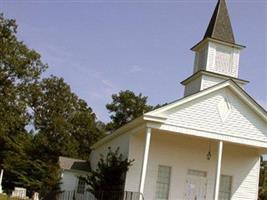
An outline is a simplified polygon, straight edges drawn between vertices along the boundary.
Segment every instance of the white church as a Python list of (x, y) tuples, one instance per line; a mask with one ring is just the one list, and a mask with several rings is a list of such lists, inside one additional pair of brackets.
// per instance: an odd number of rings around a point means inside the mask
[(119, 148), (126, 158), (135, 160), (127, 173), (125, 181), (125, 191), (141, 192), (145, 200), (257, 200), (260, 164), (260, 156), (267, 153), (267, 112), (244, 90), (248, 81), (238, 78), (240, 51), (246, 47), (236, 44), (225, 0), (219, 0), (203, 39), (191, 49), (195, 52), (195, 59), (193, 73), (190, 77), (181, 82), (184, 86), (184, 97), (163, 107), (147, 113), (126, 125), (94, 144), (90, 159), (94, 170), (101, 154), (105, 154), (109, 146), (113, 149)]

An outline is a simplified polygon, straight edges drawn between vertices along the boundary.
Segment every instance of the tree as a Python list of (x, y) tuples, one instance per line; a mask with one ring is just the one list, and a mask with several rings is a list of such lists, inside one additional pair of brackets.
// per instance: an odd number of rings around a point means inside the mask
[(26, 45), (23, 44), (23, 42), (18, 41), (16, 37), (16, 32), (17, 26), (15, 20), (10, 20), (4, 19), (3, 14), (0, 14), (0, 84), (0, 133), (3, 134), (9, 133), (19, 129), (24, 132), (24, 126), (28, 123), (29, 117), (28, 113), (26, 112), (27, 106), (27, 94), (29, 91), (29, 85), (33, 84), (38, 81), (42, 72), (46, 69), (46, 65), (41, 62), (39, 54), (33, 50), (28, 49)]
[(30, 49), (22, 42), (17, 40), (16, 36), (17, 30), (17, 26), (15, 20), (5, 19), (2, 13), (0, 15), (0, 94), (0, 166), (5, 169), (5, 173), (10, 179), (3, 179), (3, 186), (7, 189), (13, 189), (14, 184), (26, 186), (33, 185), (27, 174), (31, 168), (29, 166), (35, 166), (29, 158), (28, 160), (27, 152), (32, 138), (32, 134), (28, 133), (25, 127), (31, 122), (31, 113), (28, 112), (28, 95), (31, 91), (31, 85), (34, 85), (40, 78), (41, 73), (48, 67), (42, 63), (40, 55), (35, 51)]
[(89, 186), (89, 191), (93, 193), (97, 199), (101, 196), (101, 199), (106, 199), (108, 200), (111, 194), (115, 192), (119, 192), (123, 191), (126, 173), (134, 160), (127, 160), (129, 159), (123, 157), (123, 155), (119, 153), (119, 148), (117, 148), (114, 152), (109, 146), (106, 156), (102, 155), (97, 165), (97, 169), (91, 171), (86, 180)]
[(64, 156), (77, 157), (87, 159), (89, 158), (90, 150), (90, 146), (101, 137), (101, 131), (97, 128), (96, 117), (91, 108), (86, 103), (84, 100), (78, 98), (71, 90), (69, 85), (65, 83), (63, 79), (52, 76), (51, 77), (43, 79), (40, 84), (39, 91), (35, 93), (38, 97), (32, 96), (32, 107), (34, 114), (34, 124), (35, 128), (38, 133), (35, 138), (36, 144), (38, 144), (38, 155), (42, 155), (44, 159), (56, 162), (59, 156)]
[(112, 113), (110, 117), (111, 118), (111, 122), (107, 124), (107, 129), (110, 130), (115, 130), (136, 118), (140, 116), (146, 112), (153, 110), (153, 106), (147, 105), (147, 96), (142, 96), (142, 94), (135, 95), (135, 93), (131, 91), (127, 90), (125, 91), (120, 91), (119, 94), (113, 94), (112, 97), (112, 101), (111, 103), (106, 105), (106, 107), (109, 111), (109, 113)]
[(91, 108), (87, 105), (85, 101), (81, 99), (71, 91), (70, 86), (61, 78), (53, 76), (44, 79), (35, 87), (35, 91), (30, 98), (31, 98), (31, 108), (34, 114), (33, 123), (36, 133), (33, 140), (34, 148), (34, 152), (30, 154), (33, 155), (35, 159), (39, 159), (46, 163), (45, 174), (47, 174), (47, 178), (43, 179), (43, 184), (40, 191), (42, 195), (48, 199), (54, 198), (59, 188), (59, 174), (58, 157), (61, 156), (75, 157), (85, 159), (89, 159), (91, 145), (101, 137), (102, 133), (98, 126), (98, 122), (96, 121), (96, 117)]
[(166, 103), (161, 105), (159, 103), (155, 106), (148, 105), (147, 102), (148, 97), (144, 96), (140, 93), (137, 95), (133, 92), (129, 90), (124, 90), (126, 91), (121, 91), (117, 94), (113, 94), (112, 97), (112, 101), (111, 103), (106, 105), (106, 107), (109, 111), (111, 120), (106, 126), (106, 130), (113, 131), (121, 127), (131, 121), (141, 116), (145, 113), (158, 108), (162, 106), (167, 105)]
[(28, 191), (38, 191), (44, 194), (58, 190), (59, 178), (59, 168), (57, 159), (59, 155), (72, 156), (88, 159), (91, 144), (97, 141), (103, 132), (101, 123), (97, 121), (95, 115), (90, 107), (73, 93), (63, 79), (52, 76), (44, 79), (39, 78), (48, 66), (41, 61), (41, 56), (35, 51), (28, 48), (23, 42), (18, 40), (16, 36), (17, 30), (17, 26), (15, 20), (9, 19), (5, 19), (3, 14), (0, 14), (0, 168), (5, 168), (5, 177), (3, 180), (3, 188), (6, 190), (13, 190), (14, 186), (19, 186), (26, 187)]

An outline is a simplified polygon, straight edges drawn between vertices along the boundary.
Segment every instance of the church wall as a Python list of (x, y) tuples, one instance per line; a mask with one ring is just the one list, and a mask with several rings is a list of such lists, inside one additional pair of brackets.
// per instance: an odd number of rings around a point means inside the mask
[(125, 190), (130, 191), (138, 192), (139, 190), (139, 186), (140, 182), (142, 165), (144, 148), (145, 143), (145, 131), (144, 133), (140, 133), (137, 135), (133, 136), (130, 138), (129, 147), (129, 159), (134, 159), (133, 165), (132, 165), (127, 173), (125, 185)]
[[(179, 136), (165, 132), (165, 133), (152, 129), (152, 133), (151, 144), (149, 154), (148, 167), (145, 185), (145, 190), (144, 195), (146, 200), (154, 200), (156, 192), (157, 171), (159, 165), (171, 166), (171, 174), (169, 200), (185, 200), (185, 190), (186, 186), (187, 172), (189, 169), (205, 171), (207, 172), (207, 200), (213, 200), (213, 195), (215, 179), (217, 154), (217, 143), (214, 141), (209, 141), (195, 137)], [(222, 174), (233, 176), (232, 191), (232, 196), (231, 200), (256, 200), (258, 186), (259, 162), (259, 157), (258, 153), (255, 149), (231, 144), (225, 144), (222, 165)], [(144, 133), (143, 135), (133, 136), (130, 142), (130, 148), (129, 157), (136, 160), (135, 161), (127, 174), (125, 190), (138, 191), (144, 146)], [(211, 146), (212, 157), (210, 161), (205, 158), (209, 148), (209, 143)]]
[(108, 147), (112, 147), (111, 148), (113, 151), (117, 149), (118, 146), (121, 149), (118, 151), (124, 155), (124, 157), (128, 157), (129, 149), (129, 142), (130, 134), (125, 133), (125, 134), (122, 135), (111, 140), (97, 148), (92, 150), (91, 154), (90, 155), (90, 161), (92, 169), (96, 169), (98, 161), (99, 161), (100, 157), (101, 154), (106, 155), (106, 154), (108, 151)]
[[(214, 76), (208, 75), (202, 75), (191, 81), (185, 85), (184, 96), (187, 96), (196, 93), (200, 91), (208, 88), (223, 82), (227, 80), (227, 78), (222, 78)], [(245, 84), (244, 83), (236, 82), (240, 87), (244, 89), (245, 88)]]
[(226, 80), (220, 78), (209, 76), (207, 76), (203, 75), (203, 80), (201, 86), (201, 90), (208, 88), (224, 81)]
[(185, 96), (187, 96), (195, 93), (200, 91), (201, 83), (201, 77), (199, 77), (189, 83), (185, 86), (184, 95)]
[(194, 73), (195, 73), (200, 70), (205, 70), (207, 65), (208, 48), (208, 45), (204, 45), (201, 49), (201, 50), (195, 53), (194, 71)]
[[(217, 84), (225, 81), (226, 80), (221, 78), (209, 76), (205, 75), (201, 76), (203, 77), (202, 79), (201, 86), (201, 90), (208, 88)], [(245, 86), (244, 84), (238, 83), (237, 84), (242, 88), (246, 87)]]
[(207, 65), (207, 71), (215, 71), (215, 63), (216, 49), (216, 45), (213, 43), (209, 42), (208, 46), (208, 50)]
[[(266, 122), (261, 119), (254, 111), (249, 108), (235, 94), (228, 89), (225, 88), (218, 91), (180, 106), (176, 109), (172, 109), (170, 112), (165, 114), (169, 116), (168, 117), (165, 123), (170, 125), (190, 128), (196, 130), (205, 131), (209, 133), (222, 134), (226, 136), (231, 136), (242, 139), (246, 139), (254, 141), (267, 141), (267, 126)], [(229, 110), (220, 111), (220, 105), (224, 107), (229, 105), (230, 106)], [(226, 99), (228, 102), (226, 106), (224, 102)]]
[(239, 59), (240, 50), (220, 44), (211, 42), (209, 44), (209, 48), (207, 60), (208, 65), (207, 66), (207, 71), (209, 71), (226, 75), (234, 77), (238, 77)]

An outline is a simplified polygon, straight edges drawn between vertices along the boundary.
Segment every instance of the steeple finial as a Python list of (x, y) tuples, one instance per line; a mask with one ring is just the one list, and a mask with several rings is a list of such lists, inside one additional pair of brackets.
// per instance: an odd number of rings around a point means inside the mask
[(227, 7), (225, 0), (218, 0), (218, 2), (215, 9), (207, 29), (203, 39), (210, 37), (209, 38), (217, 39), (222, 41), (231, 43), (235, 43), (234, 35), (233, 32), (230, 19), (228, 12)]

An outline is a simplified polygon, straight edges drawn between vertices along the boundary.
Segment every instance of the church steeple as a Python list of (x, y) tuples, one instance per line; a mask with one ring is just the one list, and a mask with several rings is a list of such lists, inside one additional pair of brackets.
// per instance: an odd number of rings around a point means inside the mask
[(185, 86), (185, 96), (192, 94), (212, 86), (228, 79), (232, 79), (233, 80), (242, 87), (248, 82), (238, 78), (239, 65), (239, 61), (240, 51), (245, 47), (241, 45), (236, 44), (227, 7), (225, 0), (218, 0), (217, 4), (214, 11), (203, 39), (190, 50), (195, 51), (195, 59), (193, 75), (188, 78), (181, 83)]
[(234, 35), (233, 32), (230, 19), (228, 12), (227, 7), (225, 0), (218, 0), (216, 7), (214, 11), (203, 39), (207, 38), (211, 38), (231, 43), (235, 43)]

